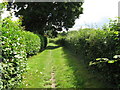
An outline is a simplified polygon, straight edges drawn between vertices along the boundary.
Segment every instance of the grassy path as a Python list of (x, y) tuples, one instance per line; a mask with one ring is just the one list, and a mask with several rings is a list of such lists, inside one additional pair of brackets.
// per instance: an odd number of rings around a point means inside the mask
[(101, 78), (97, 78), (97, 76), (93, 74), (92, 74), (86, 69), (84, 64), (74, 56), (68, 50), (58, 46), (52, 43), (51, 42), (48, 46), (48, 48), (44, 51), (40, 53), (39, 54), (29, 58), (28, 60), (28, 64), (27, 68), (28, 70), (25, 74), (24, 72), (22, 84), (21, 83), (20, 88), (102, 88), (109, 87), (106, 85), (99, 79)]

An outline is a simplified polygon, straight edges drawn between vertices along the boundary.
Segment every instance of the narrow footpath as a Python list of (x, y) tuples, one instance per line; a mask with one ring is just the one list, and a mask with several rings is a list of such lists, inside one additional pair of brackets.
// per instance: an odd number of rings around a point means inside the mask
[(22, 82), (19, 87), (20, 88), (105, 88), (109, 86), (103, 82), (98, 76), (93, 73), (90, 73), (86, 67), (83, 63), (81, 63), (82, 60), (76, 57), (68, 50), (64, 48), (59, 46), (52, 43), (49, 43), (47, 49), (40, 53), (36, 55), (29, 58), (28, 59), (27, 72), (26, 72), (23, 74), (23, 78)]

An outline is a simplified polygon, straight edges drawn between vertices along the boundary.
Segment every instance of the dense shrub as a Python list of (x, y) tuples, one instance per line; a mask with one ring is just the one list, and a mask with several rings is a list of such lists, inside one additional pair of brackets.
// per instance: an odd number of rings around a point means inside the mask
[(1, 39), (2, 43), (2, 62), (0, 64), (1, 65), (0, 68), (2, 70), (1, 74), (2, 72), (2, 79), (0, 83), (1, 83), (0, 87), (3, 88), (13, 88), (18, 84), (19, 84), (20, 81), (21, 83), (22, 77), (21, 78), (22, 74), (26, 69), (25, 67), (26, 67), (27, 56), (37, 54), (40, 50), (41, 46), (41, 42), (42, 43), (40, 38), (36, 35), (30, 32), (24, 31), (23, 32), (23, 28), (21, 26), (21, 22), (19, 21), (12, 21), (11, 18), (6, 18), (6, 20), (5, 18), (1, 24), (2, 25), (2, 29), (0, 30), (2, 33)]
[(105, 58), (97, 58), (97, 59), (90, 62), (89, 64), (92, 69), (93, 67), (95, 72), (96, 71), (100, 73), (101, 73), (104, 78), (105, 79), (115, 85), (117, 85), (117, 87), (120, 87), (120, 55), (116, 55), (112, 58), (114, 59), (109, 60), (111, 59)]
[(41, 40), (37, 35), (32, 33), (28, 31), (27, 32), (25, 31), (21, 32), (23, 33), (23, 37), (25, 38), (26, 48), (27, 55), (30, 56), (36, 54), (40, 51), (41, 44)]
[[(3, 85), (1, 77), (2, 77), (2, 71), (1, 73), (2, 69), (1, 60), (2, 56), (1, 53), (2, 55), (1, 43), (0, 44), (0, 89), (3, 88)], [(1, 18), (2, 10), (4, 6), (4, 4), (2, 3), (0, 3), (0, 30), (2, 29), (2, 23)], [(0, 31), (0, 33), (0, 37), (2, 33)], [(1, 42), (1, 37), (0, 40)]]
[(117, 20), (110, 20), (109, 24), (102, 29), (106, 30), (113, 31), (116, 33), (116, 36), (113, 36), (114, 40), (115, 41), (111, 43), (114, 43), (115, 47), (114, 45), (115, 51), (111, 52), (112, 53), (116, 54), (113, 58), (109, 59), (110, 58), (101, 57), (103, 58), (95, 58), (97, 59), (90, 62), (90, 67), (94, 68), (96, 72), (97, 71), (100, 71), (103, 76), (104, 76), (106, 80), (111, 82), (113, 84), (117, 86), (117, 88), (120, 88), (120, 22), (119, 24)]
[(47, 46), (47, 41), (48, 43), (47, 38), (48, 37), (43, 36), (44, 40), (44, 48), (48, 47)]
[(41, 48), (40, 49), (41, 51), (45, 49), (47, 46), (47, 37), (44, 36), (39, 34), (38, 36), (39, 36), (42, 43), (41, 44)]
[(55, 40), (50, 39), (50, 42), (56, 43), (56, 44), (64, 46), (65, 40), (65, 36), (58, 36), (58, 37), (54, 39)]
[(117, 30), (116, 32), (114, 31), (106, 31), (102, 30), (86, 29), (82, 29), (84, 30), (74, 31), (73, 31), (69, 33), (68, 34), (65, 40), (66, 41), (66, 45), (67, 47), (72, 49), (76, 54), (81, 54), (87, 58), (85, 59), (89, 61), (88, 62), (91, 60), (92, 60), (99, 57), (105, 57), (112, 58), (115, 54), (116, 46), (115, 48), (116, 44), (116, 39), (118, 34)]
[(7, 18), (3, 21), (2, 26), (2, 31), (1, 29), (2, 35), (1, 37), (2, 41), (2, 63), (1, 61), (2, 67), (2, 76), (3, 88), (10, 88), (14, 87), (17, 83), (21, 81), (21, 74), (25, 71), (26, 61), (27, 60), (26, 57), (26, 47), (25, 49), (26, 45), (24, 41), (26, 40), (22, 37), (22, 28), (20, 27), (20, 23), (11, 21), (10, 18)]
[[(118, 88), (119, 87), (120, 87), (120, 56), (120, 26), (115, 22), (116, 20), (114, 21), (109, 23), (109, 25), (103, 29), (89, 29), (89, 28), (78, 30), (80, 31), (72, 31), (68, 32), (66, 37), (62, 38), (60, 38), (56, 41), (59, 43), (64, 43), (62, 45), (68, 48), (76, 54), (83, 57), (84, 58), (84, 62), (88, 64), (90, 63), (91, 71), (95, 71), (94, 70), (102, 74), (104, 80), (110, 81), (112, 84), (116, 84)], [(116, 55), (119, 56), (119, 58), (114, 58), (112, 57), (114, 56), (116, 57)], [(97, 59), (100, 58), (99, 60)]]
[(116, 40), (117, 41), (116, 44), (117, 45), (116, 49), (116, 53), (119, 54), (120, 54), (120, 22), (117, 21), (120, 19), (120, 17), (116, 18), (118, 19), (110, 19), (110, 20), (109, 24), (103, 26), (103, 29), (106, 30), (114, 31), (118, 31), (117, 37)]
[(5, 3), (0, 3), (0, 21), (1, 19), (1, 15), (3, 12), (3, 10), (7, 4), (7, 2), (3, 2)]

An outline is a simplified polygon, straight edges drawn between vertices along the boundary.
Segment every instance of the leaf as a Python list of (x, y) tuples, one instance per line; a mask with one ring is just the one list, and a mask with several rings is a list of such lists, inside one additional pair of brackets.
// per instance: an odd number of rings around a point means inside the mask
[(99, 61), (97, 60), (101, 60), (101, 58), (97, 58), (96, 60)]
[(120, 55), (115, 55), (113, 58), (118, 59), (116, 58), (120, 58)]
[(114, 63), (116, 61), (112, 60), (109, 60), (108, 63)]

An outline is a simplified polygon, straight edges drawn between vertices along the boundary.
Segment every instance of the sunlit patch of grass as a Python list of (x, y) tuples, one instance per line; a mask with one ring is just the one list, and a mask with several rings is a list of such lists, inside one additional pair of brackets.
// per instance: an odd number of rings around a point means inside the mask
[(49, 51), (46, 50), (46, 51), (39, 54), (35, 56), (29, 58), (28, 60), (28, 64), (27, 68), (28, 68), (27, 72), (23, 74), (23, 80), (20, 86), (22, 88), (44, 88), (47, 84), (47, 83), (51, 77), (50, 75), (51, 71), (51, 63), (49, 59), (50, 58)]

